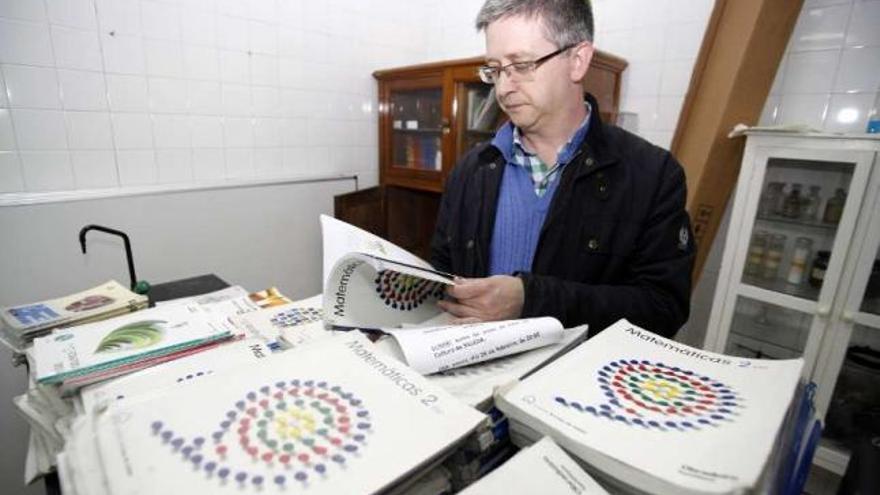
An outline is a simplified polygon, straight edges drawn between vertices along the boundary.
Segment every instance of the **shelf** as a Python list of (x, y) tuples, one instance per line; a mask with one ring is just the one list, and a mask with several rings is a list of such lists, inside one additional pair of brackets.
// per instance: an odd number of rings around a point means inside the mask
[(814, 456), (813, 463), (818, 466), (839, 476), (844, 476), (850, 457), (849, 451), (832, 441), (822, 438)]
[(485, 136), (494, 136), (496, 132), (497, 131), (491, 130), (490, 130), (468, 129), (467, 129), (466, 133), (471, 134), (475, 134)]
[(759, 277), (743, 275), (742, 279), (742, 283), (775, 292), (811, 301), (817, 301), (822, 288), (814, 288), (805, 282), (797, 285), (787, 283), (784, 279), (778, 278), (771, 280), (767, 280)]
[(443, 130), (439, 128), (433, 128), (411, 129), (401, 129), (393, 128), (391, 132), (396, 132), (418, 134), (440, 134)]
[(831, 233), (832, 234), (837, 228), (838, 224), (834, 223), (834, 224), (816, 221), (796, 219), (773, 215), (759, 215), (755, 218), (759, 221), (768, 223), (781, 224), (799, 227)]

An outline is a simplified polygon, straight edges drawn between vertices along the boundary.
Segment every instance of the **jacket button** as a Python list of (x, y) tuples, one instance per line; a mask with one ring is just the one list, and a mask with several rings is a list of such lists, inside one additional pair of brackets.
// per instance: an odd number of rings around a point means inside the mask
[(590, 167), (594, 165), (594, 161), (592, 157), (586, 159), (585, 164), (588, 167)]
[(604, 193), (607, 191), (607, 187), (605, 184), (601, 184), (598, 189), (600, 193)]
[(493, 162), (489, 164), (490, 171), (491, 170), (495, 170), (496, 168), (496, 164)]
[(474, 241), (472, 240), (468, 240), (468, 241), (466, 244), (466, 248), (468, 249), (472, 249), (474, 245)]
[(599, 244), (597, 239), (595, 238), (591, 238), (588, 242), (587, 246), (589, 250), (594, 251), (598, 248)]

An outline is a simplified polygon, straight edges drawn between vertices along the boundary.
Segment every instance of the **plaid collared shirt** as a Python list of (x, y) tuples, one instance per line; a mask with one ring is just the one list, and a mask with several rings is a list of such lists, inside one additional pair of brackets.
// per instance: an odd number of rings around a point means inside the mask
[(535, 194), (540, 198), (545, 194), (549, 185), (558, 177), (565, 164), (573, 158), (575, 151), (580, 144), (586, 133), (591, 112), (590, 104), (586, 104), (587, 113), (585, 118), (579, 127), (557, 153), (556, 163), (551, 167), (544, 163), (537, 154), (531, 152), (524, 146), (519, 128), (514, 126), (513, 133), (513, 163), (528, 170), (533, 181)]

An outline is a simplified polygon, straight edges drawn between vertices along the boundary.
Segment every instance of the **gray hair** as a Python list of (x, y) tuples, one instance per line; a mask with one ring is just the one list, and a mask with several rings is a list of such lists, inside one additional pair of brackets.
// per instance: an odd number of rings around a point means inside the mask
[(538, 18), (543, 22), (546, 37), (559, 48), (587, 41), (592, 43), (593, 37), (593, 16), (590, 0), (486, 0), (477, 17), (476, 22), (477, 31), (482, 31), (491, 23), (501, 19), (513, 16), (523, 16), (531, 18)]

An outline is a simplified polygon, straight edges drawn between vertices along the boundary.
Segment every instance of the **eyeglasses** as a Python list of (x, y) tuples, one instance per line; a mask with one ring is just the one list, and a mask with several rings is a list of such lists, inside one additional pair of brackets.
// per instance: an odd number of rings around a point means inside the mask
[(495, 84), (499, 81), (502, 71), (512, 81), (518, 82), (531, 80), (535, 71), (540, 65), (572, 47), (576, 46), (576, 44), (570, 44), (535, 60), (529, 61), (520, 61), (501, 66), (491, 65), (485, 65), (478, 68), (478, 73), (481, 80), (487, 84)]

